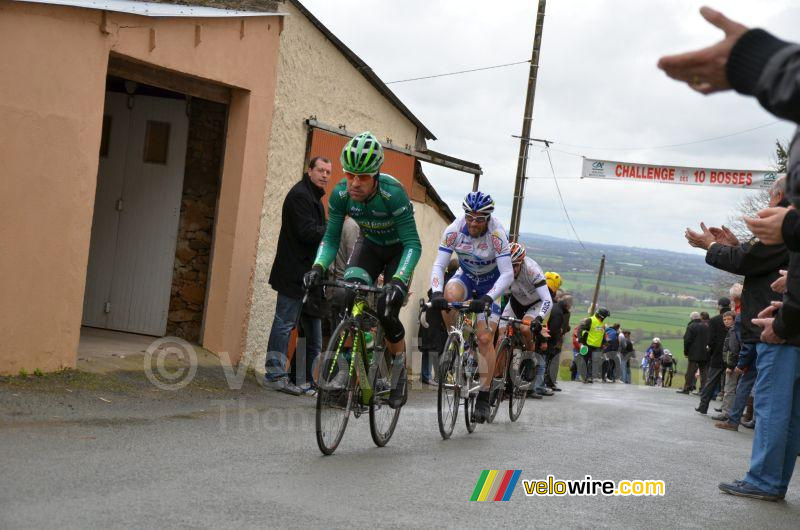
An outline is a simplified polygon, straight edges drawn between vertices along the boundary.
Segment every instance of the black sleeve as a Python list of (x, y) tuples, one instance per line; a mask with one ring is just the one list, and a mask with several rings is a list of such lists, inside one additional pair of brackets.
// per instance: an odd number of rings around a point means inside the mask
[(731, 51), (726, 67), (727, 76), (733, 88), (740, 93), (756, 96), (764, 108), (778, 117), (800, 123), (800, 87), (797, 82), (800, 77), (800, 46), (783, 41), (760, 29), (753, 29), (748, 31), (738, 39)]
[(688, 357), (691, 346), (694, 340), (694, 328), (692, 325), (688, 325), (683, 338), (684, 342), (684, 355)]
[(588, 333), (591, 328), (591, 318), (587, 318), (582, 320), (579, 326), (578, 342), (585, 345), (587, 339)]
[(299, 193), (294, 193), (287, 196), (283, 206), (285, 212), (294, 229), (295, 234), (301, 242), (318, 245), (322, 239), (325, 232), (326, 227), (324, 223), (318, 224), (312, 213), (316, 207), (310, 197), (305, 194)]
[(552, 342), (555, 343), (558, 337), (561, 336), (561, 332), (563, 321), (563, 313), (558, 312), (554, 314), (552, 312), (548, 324), (548, 329), (550, 332), (552, 338)]
[(782, 236), (788, 249), (796, 252), (800, 251), (800, 215), (796, 209), (790, 209), (787, 213), (784, 219), (781, 230)]
[(712, 245), (707, 251), (705, 262), (713, 267), (736, 275), (761, 275), (776, 271), (786, 263), (788, 257), (785, 245), (766, 245), (759, 242), (753, 243), (744, 243), (738, 246), (730, 246), (719, 244)]
[(788, 270), (787, 281), (787, 291), (784, 295), (783, 300), (783, 305), (776, 315), (773, 325), (774, 330), (777, 335), (795, 345), (800, 345), (800, 253), (791, 253), (791, 258)]

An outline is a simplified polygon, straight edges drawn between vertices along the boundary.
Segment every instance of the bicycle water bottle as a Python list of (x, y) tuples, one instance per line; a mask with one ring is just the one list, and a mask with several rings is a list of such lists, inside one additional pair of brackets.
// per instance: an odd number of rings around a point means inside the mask
[(367, 331), (368, 332), (364, 332), (365, 344), (366, 360), (368, 365), (371, 365), (373, 363), (374, 349), (374, 337), (371, 332)]

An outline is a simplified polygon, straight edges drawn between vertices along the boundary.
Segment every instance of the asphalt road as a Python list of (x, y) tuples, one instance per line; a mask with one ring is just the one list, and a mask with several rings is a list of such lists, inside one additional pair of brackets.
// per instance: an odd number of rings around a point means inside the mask
[[(443, 442), (437, 430), (434, 390), (416, 390), (402, 413), (395, 436), (386, 448), (375, 448), (369, 435), (368, 417), (351, 420), (341, 445), (333, 456), (321, 457), (314, 438), (314, 400), (262, 390), (230, 399), (211, 396), (181, 403), (179, 413), (168, 405), (139, 407), (129, 415), (0, 423), (0, 528), (233, 527), (496, 527), (500, 526), (587, 527), (751, 527), (796, 528), (800, 517), (800, 489), (795, 478), (785, 501), (777, 504), (731, 497), (718, 492), (717, 483), (742, 477), (747, 467), (753, 431), (728, 432), (713, 428), (711, 420), (692, 411), (698, 398), (675, 394), (674, 390), (603, 384), (585, 385), (565, 382), (564, 391), (552, 398), (527, 402), (519, 423), (510, 423), (504, 408), (493, 425), (480, 425), (474, 434), (467, 434), (461, 416), (452, 439)], [(522, 479), (545, 479), (549, 473), (560, 479), (657, 479), (665, 481), (665, 497), (526, 497), (520, 480), (509, 502), (468, 502), (483, 469), (520, 469)]]

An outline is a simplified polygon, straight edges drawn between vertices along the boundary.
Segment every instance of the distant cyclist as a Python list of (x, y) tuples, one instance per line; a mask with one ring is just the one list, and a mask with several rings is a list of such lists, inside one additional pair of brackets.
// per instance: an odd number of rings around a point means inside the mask
[[(361, 234), (349, 259), (343, 280), (373, 285), (382, 273), (390, 287), (378, 301), (377, 308), (388, 344), (387, 348), (394, 356), (392, 387), (388, 402), (393, 409), (404, 405), (406, 378), (404, 328), (398, 316), (407, 294), (412, 274), (421, 254), (421, 247), (411, 203), (401, 183), (393, 177), (379, 172), (384, 159), (382, 146), (370, 132), (364, 132), (351, 139), (343, 148), (340, 159), (346, 177), (331, 192), (329, 200), (329, 220), (313, 266), (303, 279), (307, 286), (319, 284), (323, 280), (324, 272), (334, 260), (338, 251), (344, 218), (349, 215), (360, 227)], [(384, 316), (388, 305), (389, 317)]]
[[(468, 193), (462, 204), (465, 213), (445, 229), (431, 276), (431, 301), (435, 309), (446, 309), (447, 303), (471, 299), (470, 310), (478, 313), (477, 332), (479, 352), (487, 367), (481, 375), (481, 389), (476, 399), (474, 420), (482, 424), (489, 415), (489, 391), (495, 356), (493, 340), (500, 314), (499, 300), (510, 285), (514, 277), (506, 229), (491, 215), (494, 210), (494, 202), (490, 195), (477, 191)], [(460, 265), (454, 276), (444, 285), (444, 272), (453, 252), (457, 254)], [(484, 311), (490, 307), (491, 315), (487, 323)], [(452, 317), (447, 315), (446, 322), (452, 322)]]
[[(526, 256), (526, 250), (524, 246), (515, 242), (510, 244), (510, 252), (514, 275), (514, 280), (509, 288), (510, 294), (508, 301), (501, 316), (521, 319), (526, 323), (519, 328), (527, 345), (527, 350), (536, 353), (537, 365), (533, 391), (540, 395), (550, 395), (554, 393), (545, 387), (544, 381), (546, 357), (544, 353), (536, 350), (534, 343), (534, 336), (539, 334), (552, 309), (552, 300), (545, 276), (539, 265), (531, 258)], [(505, 323), (501, 322), (500, 327), (506, 327)]]

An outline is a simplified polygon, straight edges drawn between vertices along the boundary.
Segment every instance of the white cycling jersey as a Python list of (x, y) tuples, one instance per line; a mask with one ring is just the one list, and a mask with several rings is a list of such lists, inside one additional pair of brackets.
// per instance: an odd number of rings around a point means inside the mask
[[(510, 295), (522, 306), (526, 307), (533, 306), (526, 313), (535, 316), (541, 316), (543, 321), (546, 321), (552, 308), (552, 299), (546, 281), (544, 274), (540, 266), (531, 257), (526, 257), (518, 275), (509, 288)], [(511, 302), (507, 305), (511, 307)]]
[(506, 290), (513, 280), (513, 270), (510, 257), (508, 237), (503, 225), (493, 217), (489, 219), (486, 232), (481, 236), (474, 238), (469, 234), (465, 220), (462, 215), (445, 229), (431, 275), (431, 288), (433, 292), (443, 292), (445, 271), (453, 251), (457, 254), (461, 271), (476, 285), (485, 284), (494, 284), (487, 294), (497, 300)]

